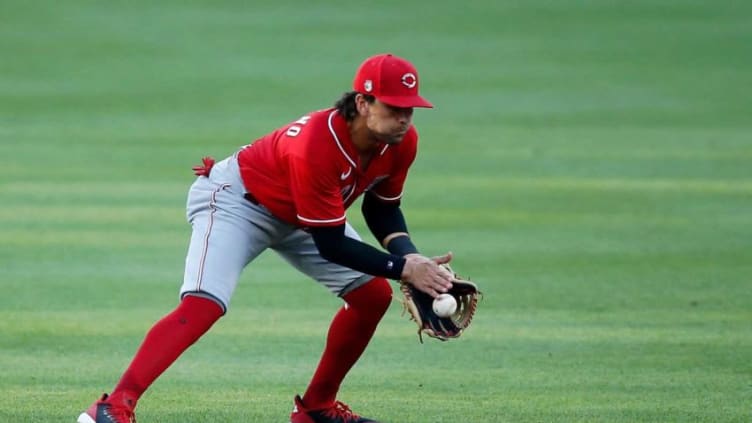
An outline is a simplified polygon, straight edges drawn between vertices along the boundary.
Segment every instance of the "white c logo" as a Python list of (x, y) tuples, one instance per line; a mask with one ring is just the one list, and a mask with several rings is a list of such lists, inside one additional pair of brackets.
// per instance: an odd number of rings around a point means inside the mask
[(416, 76), (412, 73), (407, 73), (402, 76), (401, 80), (402, 84), (409, 88), (413, 88), (417, 85), (417, 80)]

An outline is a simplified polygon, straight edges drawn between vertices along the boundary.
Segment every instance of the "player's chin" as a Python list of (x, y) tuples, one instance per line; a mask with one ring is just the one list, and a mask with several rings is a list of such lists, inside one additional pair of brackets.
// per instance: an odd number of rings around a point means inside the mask
[(403, 140), (406, 134), (406, 132), (398, 132), (400, 133), (396, 133), (387, 135), (382, 135), (381, 138), (384, 143), (392, 145), (401, 143)]

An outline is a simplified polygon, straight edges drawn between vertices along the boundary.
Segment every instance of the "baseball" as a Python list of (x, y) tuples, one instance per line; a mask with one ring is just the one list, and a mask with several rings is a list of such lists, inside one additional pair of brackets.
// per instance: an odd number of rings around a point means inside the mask
[(445, 294), (441, 294), (434, 299), (432, 308), (436, 315), (443, 318), (451, 316), (455, 312), (457, 308), (457, 303), (455, 299), (452, 295), (444, 293)]

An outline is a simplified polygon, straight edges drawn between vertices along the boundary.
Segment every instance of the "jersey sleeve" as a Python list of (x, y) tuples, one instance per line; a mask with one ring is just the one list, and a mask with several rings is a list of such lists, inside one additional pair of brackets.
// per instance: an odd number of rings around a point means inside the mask
[(405, 182), (407, 178), (408, 172), (417, 155), (417, 133), (413, 127), (408, 133), (405, 139), (396, 152), (395, 160), (389, 177), (379, 183), (370, 190), (373, 195), (382, 201), (389, 202), (398, 202), (402, 197)]
[(322, 226), (334, 226), (343, 224), (346, 220), (345, 211), (334, 161), (319, 160), (317, 155), (293, 154), (288, 160), (292, 196), (296, 210), (298, 222), (303, 226), (313, 227)]

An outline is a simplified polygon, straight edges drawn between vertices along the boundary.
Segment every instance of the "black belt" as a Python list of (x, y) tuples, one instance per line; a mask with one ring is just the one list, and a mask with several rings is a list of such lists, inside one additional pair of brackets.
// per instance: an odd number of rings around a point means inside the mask
[(248, 192), (246, 192), (244, 196), (246, 200), (247, 200), (253, 204), (256, 205), (260, 205), (259, 201), (255, 198), (252, 193)]

